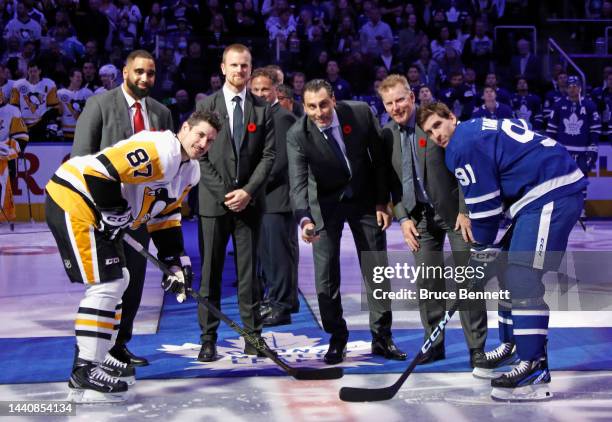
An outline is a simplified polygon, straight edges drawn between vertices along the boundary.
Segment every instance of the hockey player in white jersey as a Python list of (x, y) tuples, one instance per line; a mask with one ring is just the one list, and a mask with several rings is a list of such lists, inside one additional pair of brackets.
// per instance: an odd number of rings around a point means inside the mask
[(508, 251), (507, 264), (500, 275), (500, 287), (509, 289), (511, 302), (499, 302), (499, 331), (502, 344), (496, 349), (483, 355), (479, 362), (475, 362), (476, 369), (490, 369), (501, 363), (510, 361), (515, 349), (521, 362), (511, 371), (491, 380), (493, 398), (505, 400), (538, 400), (552, 397), (548, 387), (550, 380), (546, 347), (549, 315), (549, 309), (543, 298), (545, 289), (541, 279), (545, 271), (558, 269), (562, 254), (566, 249), (569, 235), (581, 212), (583, 203), (582, 190), (587, 184), (585, 177), (565, 148), (552, 139), (531, 131), (525, 121), (514, 119), (474, 119), (460, 123), (444, 104), (439, 103), (420, 108), (417, 122), (432, 138), (435, 143), (446, 149), (446, 165), (454, 173), (462, 188), (468, 209), (477, 250), (492, 244), (495, 240), (501, 218), (506, 207), (512, 220), (512, 234), (504, 249)]
[(177, 294), (177, 300), (190, 287), (191, 265), (183, 246), (180, 207), (190, 188), (199, 182), (200, 175), (198, 159), (209, 149), (221, 125), (217, 116), (208, 112), (194, 112), (176, 134), (169, 132), (142, 131), (93, 155), (72, 158), (60, 166), (47, 185), (46, 218), (59, 249), (63, 265), (70, 280), (85, 285), (85, 295), (80, 303), (75, 323), (76, 351), (74, 364), (69, 383), (70, 391), (69, 399), (76, 402), (113, 402), (126, 400), (127, 383), (134, 382), (134, 367), (119, 361), (107, 353), (114, 343), (121, 318), (121, 298), (129, 280), (120, 233), (122, 229), (146, 225), (158, 250), (158, 256), (175, 273), (174, 277), (163, 276), (162, 287)]
[(39, 63), (35, 60), (28, 62), (28, 73), (27, 78), (16, 80), (11, 91), (10, 103), (20, 109), (22, 116), (28, 128), (30, 140), (39, 142), (47, 139), (47, 126), (53, 125), (57, 128), (58, 124), (57, 120), (61, 112), (57, 96), (57, 90), (56, 85), (51, 79), (45, 78), (41, 78), (41, 69)]
[(99, 72), (100, 79), (103, 85), (94, 91), (94, 95), (96, 95), (110, 90), (117, 86), (117, 82), (118, 72), (117, 68), (112, 64), (106, 64), (100, 67)]
[(85, 105), (87, 98), (93, 95), (92, 91), (87, 88), (82, 88), (82, 83), (83, 79), (81, 70), (74, 68), (69, 71), (69, 87), (60, 89), (57, 94), (62, 110), (61, 122), (62, 126), (61, 128), (64, 140), (68, 142), (73, 142), (76, 123)]

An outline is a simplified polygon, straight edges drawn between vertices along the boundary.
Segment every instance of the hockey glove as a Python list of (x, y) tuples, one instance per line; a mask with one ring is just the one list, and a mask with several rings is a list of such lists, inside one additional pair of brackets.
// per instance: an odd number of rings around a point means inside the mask
[(105, 236), (109, 240), (114, 240), (120, 234), (121, 230), (129, 226), (133, 219), (131, 212), (131, 208), (127, 207), (126, 209), (118, 209), (100, 210), (101, 216), (99, 224), (99, 229)]
[(175, 294), (178, 302), (181, 303), (185, 301), (188, 293), (191, 289), (193, 277), (193, 273), (190, 258), (185, 255), (178, 257), (170, 257), (161, 260), (168, 264), (169, 264), (169, 270), (175, 274), (172, 276), (163, 275), (161, 285), (165, 291)]

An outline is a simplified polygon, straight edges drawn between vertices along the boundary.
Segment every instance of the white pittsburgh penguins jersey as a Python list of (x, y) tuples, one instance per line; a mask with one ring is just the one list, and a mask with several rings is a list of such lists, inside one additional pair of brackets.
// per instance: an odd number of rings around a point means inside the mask
[(0, 151), (4, 151), (0, 156), (0, 206), (3, 210), (4, 214), (0, 215), (0, 221), (4, 221), (7, 218), (11, 220), (15, 218), (15, 209), (12, 198), (12, 192), (8, 175), (8, 162), (17, 158), (20, 148), (18, 141), (28, 142), (28, 136), (27, 129), (17, 108), (6, 103), (4, 106), (0, 106)]
[(71, 140), (73, 139), (77, 120), (85, 105), (87, 98), (93, 95), (92, 91), (87, 88), (82, 88), (76, 91), (73, 91), (65, 88), (58, 90), (57, 94), (62, 110), (62, 128), (65, 138)]
[(98, 200), (106, 200), (87, 183), (85, 178), (96, 178), (103, 182), (121, 182), (121, 196), (131, 208), (131, 212), (134, 220), (130, 228), (135, 229), (146, 223), (149, 232), (180, 226), (180, 205), (190, 189), (199, 182), (200, 174), (198, 160), (188, 160), (181, 163), (181, 143), (171, 131), (158, 132), (150, 131), (142, 131), (129, 138), (103, 150), (97, 154), (71, 158), (60, 167), (46, 188), (48, 193), (59, 206), (70, 213), (85, 215), (79, 208), (83, 205), (69, 200), (70, 195), (63, 194), (61, 190), (68, 186), (80, 194), (90, 206), (97, 207)]
[(36, 84), (32, 84), (25, 79), (20, 79), (15, 82), (11, 91), (10, 103), (20, 109), (24, 121), (29, 128), (38, 122), (47, 110), (58, 105), (57, 90), (55, 83), (51, 80), (47, 78), (43, 78)]

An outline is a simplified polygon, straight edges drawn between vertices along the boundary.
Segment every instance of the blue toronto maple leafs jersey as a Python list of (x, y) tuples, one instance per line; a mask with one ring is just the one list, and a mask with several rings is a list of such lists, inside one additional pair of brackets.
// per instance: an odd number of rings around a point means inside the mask
[(516, 118), (522, 119), (530, 123), (534, 129), (539, 130), (543, 128), (542, 104), (540, 98), (533, 94), (521, 95), (514, 93), (511, 99), (511, 105)]
[(601, 121), (595, 104), (590, 100), (583, 98), (578, 102), (571, 101), (568, 97), (564, 97), (555, 103), (548, 121), (548, 126), (546, 131), (549, 136), (553, 137), (566, 147), (568, 151), (577, 152), (587, 151), (587, 147), (599, 144), (599, 139), (601, 132)]
[(497, 103), (494, 111), (490, 111), (484, 104), (474, 109), (472, 114), (472, 118), (485, 118), (494, 119), (513, 118), (514, 116), (512, 110), (509, 106), (502, 103)]
[(565, 148), (554, 140), (531, 130), (525, 121), (517, 119), (507, 119), (497, 120), (482, 118), (459, 123), (446, 149), (446, 165), (455, 175), (461, 185), (471, 221), (473, 234), (476, 241), (482, 244), (494, 243), (500, 220), (506, 208), (511, 218), (516, 217), (521, 211), (538, 208), (551, 201), (580, 191), (588, 184), (583, 174)]

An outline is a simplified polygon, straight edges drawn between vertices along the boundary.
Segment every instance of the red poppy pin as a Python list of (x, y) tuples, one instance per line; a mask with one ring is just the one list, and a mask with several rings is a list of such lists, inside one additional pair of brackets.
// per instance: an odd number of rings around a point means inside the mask
[(350, 125), (346, 124), (345, 124), (342, 129), (344, 134), (347, 135), (349, 135), (352, 131), (352, 127)]
[(247, 131), (250, 133), (252, 133), (256, 131), (257, 127), (255, 123), (249, 123), (247, 126)]
[(425, 148), (427, 144), (426, 140), (424, 138), (420, 138), (419, 141), (419, 145), (421, 148)]

